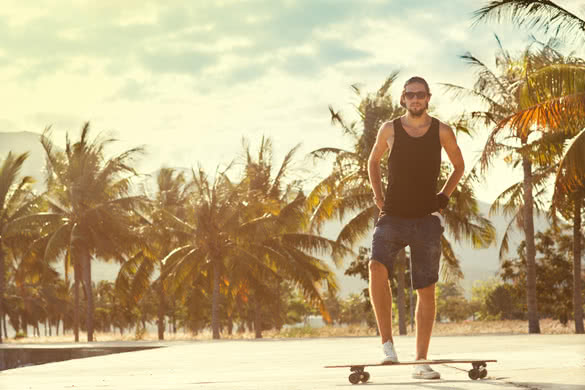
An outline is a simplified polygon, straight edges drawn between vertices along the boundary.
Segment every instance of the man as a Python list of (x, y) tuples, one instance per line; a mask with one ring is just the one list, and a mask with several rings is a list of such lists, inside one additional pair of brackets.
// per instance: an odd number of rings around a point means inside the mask
[[(422, 77), (412, 77), (405, 84), (399, 103), (408, 110), (404, 116), (384, 123), (379, 129), (376, 141), (369, 157), (368, 173), (376, 204), (381, 211), (374, 232), (372, 244), (372, 257), (369, 263), (369, 291), (383, 345), (384, 357), (382, 363), (398, 362), (392, 335), (392, 299), (389, 278), (396, 254), (406, 246), (410, 246), (413, 288), (417, 290), (416, 325), (416, 360), (426, 360), (436, 312), (435, 303), (435, 285), (438, 280), (439, 264), (441, 253), (441, 237), (444, 230), (442, 217), (440, 211), (446, 207), (450, 196), (455, 189), (464, 172), (464, 162), (453, 131), (450, 127), (427, 114), (428, 105), (431, 95), (428, 84)], [(437, 180), (440, 172), (441, 158), (441, 148), (445, 149), (454, 169), (441, 191), (437, 195)], [(386, 149), (390, 151), (388, 159), (389, 175), (386, 193), (382, 191), (380, 167), (380, 161)], [(415, 365), (414, 378), (437, 379), (441, 376), (428, 365)]]

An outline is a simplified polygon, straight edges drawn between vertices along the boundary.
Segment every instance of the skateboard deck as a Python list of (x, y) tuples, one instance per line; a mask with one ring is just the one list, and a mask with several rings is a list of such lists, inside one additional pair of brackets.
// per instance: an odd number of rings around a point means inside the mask
[(471, 380), (484, 379), (487, 375), (487, 362), (497, 362), (497, 360), (485, 359), (438, 359), (436, 360), (403, 361), (396, 363), (379, 363), (359, 364), (337, 365), (324, 366), (327, 368), (350, 368), (351, 373), (348, 378), (351, 384), (357, 384), (361, 381), (363, 383), (367, 382), (371, 375), (363, 369), (366, 367), (379, 366), (402, 366), (406, 365), (435, 364), (448, 364), (471, 363), (473, 368), (467, 372)]

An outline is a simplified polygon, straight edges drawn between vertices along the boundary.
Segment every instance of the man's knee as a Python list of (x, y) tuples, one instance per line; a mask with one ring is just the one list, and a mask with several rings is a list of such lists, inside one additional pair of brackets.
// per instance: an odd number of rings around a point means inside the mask
[(387, 275), (388, 270), (387, 269), (385, 265), (378, 261), (373, 259), (372, 258), (369, 262), (369, 267), (370, 275), (374, 274), (377, 275), (383, 274)]
[(433, 300), (434, 302), (435, 296), (435, 283), (434, 283), (430, 285), (416, 290), (418, 295), (421, 300)]

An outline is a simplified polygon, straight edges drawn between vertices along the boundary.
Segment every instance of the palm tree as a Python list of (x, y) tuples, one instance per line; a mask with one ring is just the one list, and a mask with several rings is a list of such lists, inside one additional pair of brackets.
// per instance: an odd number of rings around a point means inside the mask
[[(570, 63), (549, 62), (537, 67), (526, 79), (524, 88), (526, 92), (538, 91), (529, 95), (528, 104), (520, 111), (501, 120), (497, 125), (498, 129), (508, 126), (523, 134), (536, 124), (549, 132), (564, 132), (574, 137), (571, 146), (567, 148), (561, 160), (558, 170), (552, 207), (553, 211), (558, 208), (558, 202), (567, 197), (572, 198), (574, 205), (573, 221), (574, 231), (574, 300), (576, 333), (584, 333), (581, 299), (580, 259), (581, 203), (580, 188), (584, 179), (585, 163), (581, 157), (585, 138), (585, 133), (583, 128), (585, 116), (585, 67), (582, 60), (575, 59)], [(495, 17), (499, 20), (506, 16), (511, 16), (512, 21), (516, 24), (549, 31), (555, 31), (556, 36), (585, 40), (585, 20), (550, 1), (544, 0), (505, 0), (492, 2), (476, 12), (476, 23)]]
[(106, 160), (104, 154), (105, 147), (114, 140), (97, 137), (93, 141), (89, 139), (89, 122), (81, 129), (80, 139), (73, 144), (67, 135), (65, 152), (56, 151), (48, 129), (41, 135), (41, 141), (46, 153), (48, 194), (45, 198), (49, 206), (49, 211), (20, 218), (16, 220), (21, 224), (34, 222), (43, 224), (41, 238), (36, 241), (33, 251), (50, 263), (64, 255), (66, 275), (72, 264), (74, 269), (75, 326), (75, 340), (78, 341), (79, 295), (79, 281), (83, 280), (87, 302), (87, 341), (93, 341), (93, 297), (91, 275), (91, 258), (112, 259), (123, 262), (127, 253), (140, 243), (135, 227), (133, 210), (145, 204), (143, 196), (130, 196), (131, 180), (137, 174), (129, 163), (142, 152), (142, 148), (133, 148)]
[(506, 161), (513, 166), (521, 165), (523, 169), (523, 182), (506, 189), (493, 203), (490, 211), (491, 215), (503, 208), (505, 213), (515, 215), (505, 233), (501, 244), (500, 257), (508, 250), (508, 232), (514, 221), (523, 228), (526, 242), (527, 274), (527, 300), (529, 327), (529, 333), (540, 333), (536, 295), (535, 251), (533, 214), (535, 197), (545, 191), (547, 178), (552, 173), (551, 166), (560, 152), (558, 135), (545, 134), (539, 138), (535, 138), (534, 134), (541, 134), (542, 128), (532, 128), (522, 132), (512, 131), (504, 135), (499, 126), (506, 118), (522, 110), (527, 100), (527, 93), (523, 91), (524, 81), (532, 70), (533, 63), (549, 59), (555, 52), (548, 46), (535, 54), (531, 54), (530, 47), (518, 58), (513, 58), (502, 46), (499, 37), (495, 36), (500, 50), (496, 57), (497, 71), (493, 71), (470, 53), (461, 57), (478, 70), (476, 82), (472, 90), (450, 84), (445, 84), (448, 90), (454, 92), (457, 97), (468, 96), (477, 98), (488, 108), (467, 114), (467, 119), (474, 125), (478, 124), (492, 128), (477, 167), (472, 171), (480, 170), (484, 174), (491, 165), (494, 158), (502, 153), (506, 153)]
[[(246, 278), (261, 293), (267, 291), (260, 275), (284, 275), (293, 278), (305, 292), (310, 300), (319, 301), (320, 297), (317, 282), (324, 279), (334, 288), (330, 272), (323, 262), (306, 253), (317, 250), (334, 249), (334, 243), (321, 237), (298, 232), (299, 223), (292, 224), (290, 220), (302, 220), (305, 200), (301, 194), (278, 211), (268, 204), (264, 206), (261, 198), (246, 198), (247, 181), (243, 180), (234, 185), (225, 172), (217, 173), (212, 182), (201, 168), (197, 173), (193, 172), (194, 191), (189, 206), (194, 212), (184, 220), (169, 214), (168, 223), (180, 238), (183, 245), (171, 251), (164, 261), (167, 265), (166, 272), (176, 286), (185, 286), (188, 279), (194, 284), (211, 280), (212, 302), (211, 312), (213, 339), (219, 338), (220, 320), (219, 316), (220, 292), (229, 284), (241, 282)], [(251, 211), (264, 207), (265, 214), (257, 219)]]
[[(252, 154), (248, 144), (244, 140), (245, 164), (244, 182), (246, 192), (244, 216), (245, 221), (239, 230), (244, 245), (237, 247), (240, 252), (239, 256), (249, 257), (253, 254), (259, 261), (235, 262), (239, 265), (247, 264), (236, 273), (245, 278), (251, 287), (255, 314), (255, 329), (257, 338), (261, 337), (261, 328), (260, 303), (273, 295), (277, 295), (273, 300), (280, 301), (281, 282), (285, 280), (294, 282), (312, 305), (318, 305), (324, 318), (329, 319), (320, 287), (316, 282), (325, 281), (330, 294), (336, 291), (336, 283), (333, 275), (323, 261), (312, 255), (330, 250), (333, 255), (334, 261), (338, 262), (347, 251), (343, 246), (308, 232), (308, 215), (304, 212), (306, 199), (302, 192), (300, 182), (287, 180), (291, 172), (291, 165), (299, 144), (287, 152), (280, 167), (275, 171), (272, 159), (272, 141), (263, 137), (259, 146), (256, 159)], [(261, 262), (266, 266), (258, 266)]]
[[(22, 231), (13, 228), (14, 221), (32, 211), (38, 198), (34, 196), (31, 190), (31, 186), (34, 181), (30, 176), (19, 178), (19, 174), (23, 164), (28, 157), (28, 153), (24, 153), (20, 155), (15, 155), (10, 152), (2, 162), (0, 166), (0, 319), (4, 319), (4, 295), (6, 279), (6, 254), (9, 246), (17, 247), (26, 243), (26, 234)], [(2, 341), (2, 332), (0, 326), (0, 344)]]
[[(176, 247), (178, 240), (171, 227), (165, 226), (166, 215), (170, 214), (184, 220), (188, 212), (187, 206), (191, 195), (191, 188), (187, 183), (184, 172), (178, 172), (174, 169), (164, 167), (158, 171), (156, 179), (156, 189), (147, 214), (142, 216), (143, 225), (140, 230), (140, 235), (146, 239), (144, 243), (146, 250), (141, 250), (125, 262), (119, 272), (116, 284), (117, 288), (124, 289), (137, 302), (150, 290), (155, 290), (158, 301), (157, 324), (159, 341), (164, 339), (166, 307), (168, 284), (164, 277), (166, 274), (165, 265), (162, 261), (164, 257)], [(151, 283), (151, 278), (156, 271), (159, 276)]]
[(171, 278), (173, 285), (178, 287), (186, 285), (185, 281), (190, 280), (191, 284), (205, 278), (211, 280), (212, 302), (212, 331), (214, 339), (220, 339), (219, 324), (219, 309), (220, 289), (225, 280), (222, 276), (226, 274), (226, 262), (233, 243), (231, 234), (239, 222), (241, 194), (241, 187), (232, 184), (225, 172), (218, 173), (212, 183), (203, 169), (199, 168), (198, 172), (193, 171), (192, 183), (195, 188), (187, 206), (194, 212), (188, 214), (182, 219), (168, 211), (164, 213), (167, 219), (167, 224), (179, 238), (181, 245), (172, 250), (163, 260), (165, 271), (161, 278)]
[[(318, 231), (325, 221), (335, 218), (343, 221), (348, 214), (354, 215), (342, 228), (337, 238), (337, 243), (350, 247), (360, 240), (372, 229), (378, 214), (378, 208), (372, 201), (367, 168), (369, 154), (375, 142), (377, 131), (382, 123), (405, 113), (404, 109), (393, 102), (389, 90), (398, 77), (398, 72), (393, 72), (376, 93), (363, 96), (358, 86), (351, 86), (361, 102), (356, 107), (360, 120), (347, 124), (340, 113), (329, 107), (332, 123), (340, 126), (344, 133), (353, 139), (353, 150), (345, 150), (337, 148), (322, 148), (310, 153), (316, 158), (321, 158), (331, 155), (335, 156), (334, 166), (331, 174), (321, 181), (308, 196), (311, 214), (311, 228)], [(465, 240), (471, 241), (475, 247), (485, 247), (493, 242), (495, 235), (493, 227), (488, 220), (480, 216), (477, 202), (472, 187), (467, 184), (472, 182), (473, 177), (467, 176), (452, 195), (457, 206), (445, 209), (446, 232), (452, 234), (456, 241)], [(446, 235), (442, 236), (443, 273), (443, 278), (454, 279), (462, 277), (459, 262)], [(440, 185), (448, 178), (449, 169), (448, 165), (442, 165), (441, 170)], [(399, 293), (398, 300), (399, 313), (405, 313), (403, 295)], [(382, 168), (382, 182), (386, 182), (388, 174), (385, 163)], [(465, 127), (457, 125), (457, 130), (468, 131)], [(399, 317), (401, 328), (406, 329), (403, 323), (404, 319)]]
[(585, 128), (579, 135), (575, 137), (567, 148), (558, 166), (558, 170), (556, 176), (555, 187), (552, 204), (554, 216), (554, 210), (560, 209), (562, 215), (568, 220), (573, 219), (573, 302), (575, 326), (575, 333), (580, 334), (585, 333), (583, 322), (581, 267), (582, 245), (581, 235), (583, 200), (585, 197), (585, 152)]

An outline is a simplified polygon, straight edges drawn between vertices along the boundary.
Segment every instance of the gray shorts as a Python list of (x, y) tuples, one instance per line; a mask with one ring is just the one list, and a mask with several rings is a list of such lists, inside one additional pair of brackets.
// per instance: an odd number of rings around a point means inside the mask
[(413, 288), (418, 289), (430, 286), (438, 281), (441, 252), (441, 237), (444, 230), (442, 218), (439, 214), (432, 214), (419, 218), (407, 218), (385, 215), (377, 221), (374, 231), (372, 243), (372, 259), (385, 265), (391, 275), (396, 254), (408, 244), (411, 253)]

